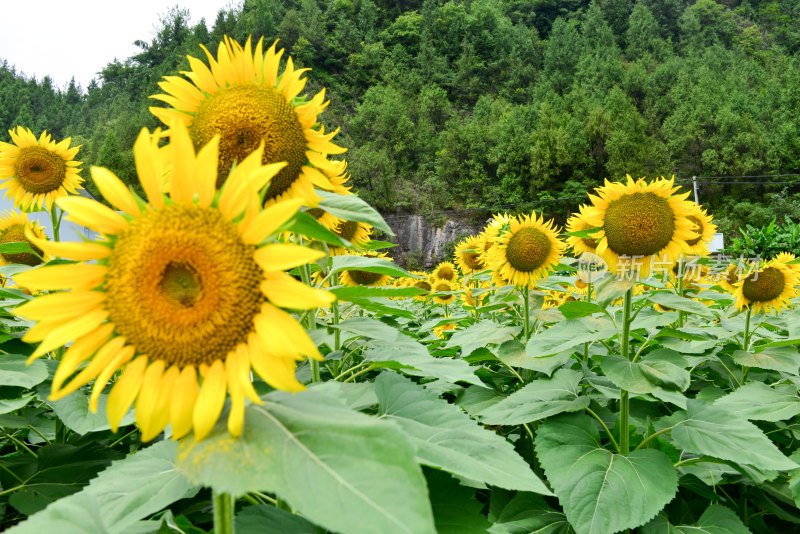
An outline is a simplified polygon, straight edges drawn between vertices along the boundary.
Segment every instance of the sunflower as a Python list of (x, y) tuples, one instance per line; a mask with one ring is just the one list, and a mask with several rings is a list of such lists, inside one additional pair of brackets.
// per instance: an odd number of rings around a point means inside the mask
[(566, 246), (558, 238), (551, 219), (546, 222), (535, 214), (510, 218), (508, 229), (502, 231), (497, 237), (495, 246), (487, 253), (487, 266), (495, 270), (501, 279), (519, 287), (532, 287), (537, 280), (546, 276), (558, 262)]
[(706, 257), (709, 253), (708, 247), (717, 228), (712, 222), (712, 217), (705, 212), (699, 205), (693, 202), (689, 202), (691, 211), (687, 216), (694, 226), (692, 229), (698, 236), (685, 240), (688, 246), (686, 253), (690, 256)]
[[(391, 279), (390, 275), (374, 272), (354, 269), (352, 270), (346, 270), (339, 273), (339, 280), (341, 284), (354, 287), (359, 286), (377, 287), (387, 285)], [(351, 252), (347, 252), (349, 254), (373, 258), (381, 258), (391, 260), (385, 253), (377, 253), (370, 251), (366, 251), (360, 254)]]
[(446, 332), (451, 332), (456, 330), (456, 323), (447, 323), (442, 325), (434, 327), (433, 332), (435, 336), (441, 339), (446, 339)]
[(263, 164), (282, 162), (288, 163), (271, 181), (265, 195), (266, 202), (295, 197), (304, 199), (307, 205), (315, 205), (319, 200), (313, 187), (330, 190), (334, 188), (328, 176), (342, 170), (342, 164), (328, 160), (328, 154), (342, 154), (346, 150), (330, 142), (337, 132), (326, 134), (323, 128), (315, 129), (319, 115), (327, 106), (324, 89), (309, 100), (299, 96), (307, 80), (301, 77), (307, 69), (295, 69), (291, 58), (287, 59), (283, 73), (279, 74), (279, 63), (284, 50), (276, 51), (276, 42), (264, 53), (262, 39), (251, 51), (251, 40), (247, 40), (244, 47), (226, 36), (218, 47), (216, 60), (202, 45), (210, 66), (196, 58), (187, 55), (191, 69), (181, 73), (189, 80), (176, 76), (165, 76), (159, 85), (165, 93), (151, 96), (168, 104), (172, 108), (150, 107), (151, 112), (165, 123), (179, 122), (189, 127), (192, 141), (197, 150), (216, 136), (221, 135), (216, 186), (221, 187), (234, 164), (242, 160), (264, 143)]
[(83, 189), (81, 185), (83, 181), (79, 174), (81, 162), (74, 160), (81, 146), (70, 147), (71, 137), (56, 143), (46, 131), (37, 139), (31, 130), (17, 126), (15, 130), (9, 130), (13, 144), (0, 142), (0, 187), (6, 188), (5, 197), (12, 200), (16, 206), (25, 211), (35, 211), (36, 207), (51, 209), (54, 199), (78, 192)]
[(40, 241), (46, 241), (46, 237), (43, 228), (35, 221), (31, 221), (25, 214), (7, 210), (0, 214), (0, 243), (27, 242), (33, 252), (10, 252), (0, 253), (0, 265), (13, 264), (22, 264), (30, 266), (40, 265), (49, 259), (39, 247), (30, 239), (25, 234), (30, 233)]
[(489, 294), (489, 290), (491, 287), (491, 282), (489, 281), (478, 283), (472, 283), (463, 287), (464, 292), (461, 296), (462, 302), (466, 305), (474, 308), (482, 306), (486, 298)]
[(726, 291), (732, 294), (736, 291), (736, 286), (740, 281), (741, 276), (743, 275), (745, 269), (743, 265), (736, 264), (732, 264), (727, 266), (724, 272), (717, 275), (715, 282)]
[(448, 294), (442, 295), (441, 292), (452, 292), (459, 291), (461, 288), (458, 283), (444, 280), (437, 280), (432, 283), (432, 290), (434, 293), (433, 298), (436, 303), (447, 305), (456, 301), (456, 294)]
[[(321, 359), (319, 352), (299, 323), (282, 308), (311, 309), (328, 305), (335, 297), (325, 291), (307, 287), (283, 271), (322, 257), (321, 252), (295, 245), (266, 242), (303, 204), (297, 199), (281, 202), (262, 211), (257, 195), (285, 164), (262, 166), (259, 151), (239, 163), (220, 191), (215, 191), (217, 148), (216, 138), (196, 154), (188, 132), (182, 124), (173, 124), (170, 144), (159, 150), (159, 138), (143, 129), (134, 146), (135, 164), (149, 204), (136, 196), (110, 170), (94, 167), (91, 174), (95, 184), (114, 210), (87, 198), (67, 197), (56, 200), (71, 220), (98, 232), (101, 240), (82, 243), (54, 243), (40, 240), (31, 233), (27, 236), (41, 249), (82, 263), (47, 266), (16, 275), (20, 284), (37, 290), (69, 289), (37, 298), (15, 309), (19, 315), (39, 322), (23, 338), (31, 342), (42, 341), (30, 358), (34, 359), (75, 339), (64, 355), (53, 378), (51, 400), (58, 400), (94, 380), (90, 401), (92, 411), (111, 376), (123, 371), (109, 393), (107, 415), (114, 432), (134, 401), (137, 421), (145, 441), (155, 438), (170, 422), (175, 439), (193, 431), (196, 441), (209, 434), (219, 418), (229, 391), (231, 406), (226, 426), (234, 437), (242, 433), (245, 397), (260, 404), (250, 379), (251, 368), (275, 389), (294, 391), (304, 389), (294, 375), (296, 362), (305, 356)], [(171, 168), (170, 196), (162, 194), (164, 168)], [(73, 376), (85, 360), (88, 364)]]
[[(584, 253), (595, 253), (599, 243), (597, 239), (572, 236), (566, 236), (565, 240), (568, 246), (572, 248), (574, 257), (578, 257)], [(569, 217), (566, 223), (566, 232), (570, 233), (588, 230), (595, 227), (586, 221), (585, 217), (585, 213), (588, 209), (586, 205), (579, 206), (579, 213), (574, 214)]]
[(488, 257), (489, 251), (493, 248), (496, 243), (497, 238), (502, 231), (508, 228), (511, 217), (506, 214), (500, 214), (498, 213), (491, 219), (484, 230), (478, 235), (482, 240), (483, 247), (479, 257), (479, 261), (488, 267)]
[(741, 311), (748, 308), (757, 313), (761, 311), (767, 312), (772, 311), (777, 312), (784, 308), (788, 308), (790, 299), (797, 295), (797, 291), (795, 287), (800, 281), (800, 276), (793, 269), (779, 261), (773, 260), (759, 266), (751, 268), (747, 275), (736, 283), (733, 295), (736, 307)]
[(469, 236), (458, 244), (455, 249), (455, 260), (463, 274), (469, 274), (481, 271), (485, 269), (484, 263), (480, 260), (480, 256), (483, 251), (483, 246), (484, 240), (477, 236)]
[(791, 253), (787, 252), (782, 252), (776, 255), (775, 260), (785, 264), (790, 268), (800, 273), (800, 263), (790, 263), (797, 260), (795, 255)]
[(431, 276), (435, 281), (455, 282), (459, 276), (458, 270), (452, 262), (440, 262), (434, 269)]
[[(373, 227), (366, 223), (355, 221), (340, 220), (338, 225), (333, 232), (341, 238), (350, 242), (353, 246), (361, 248), (365, 247), (369, 242), (373, 231)], [(346, 254), (350, 249), (343, 247), (330, 247), (331, 255)]]
[(699, 237), (693, 230), (696, 225), (687, 216), (693, 213), (692, 203), (685, 200), (689, 193), (675, 195), (679, 188), (674, 186), (674, 179), (659, 179), (649, 183), (642, 179), (635, 181), (628, 174), (627, 184), (606, 182), (605, 186), (596, 189), (597, 195), (589, 195), (593, 205), (585, 211), (585, 221), (593, 227), (603, 227), (596, 235), (599, 241), (596, 253), (604, 259), (612, 272), (617, 272), (621, 262), (629, 273), (645, 277), (659, 265), (670, 266), (688, 251), (687, 241)]
[[(432, 286), (431, 281), (427, 273), (419, 271), (410, 271), (410, 273), (425, 278), (412, 278), (410, 283), (408, 287), (415, 287), (423, 290), (427, 292), (432, 291)], [(428, 293), (414, 297), (414, 298), (418, 300), (426, 300), (428, 297)]]

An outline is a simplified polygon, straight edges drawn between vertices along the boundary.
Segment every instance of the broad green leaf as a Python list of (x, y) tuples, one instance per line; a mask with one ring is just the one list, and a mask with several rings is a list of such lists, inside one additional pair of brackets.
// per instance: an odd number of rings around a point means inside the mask
[(512, 338), (519, 331), (519, 327), (502, 326), (490, 320), (483, 320), (462, 330), (456, 331), (450, 338), (445, 347), (447, 348), (456, 347), (460, 347), (463, 356), (467, 356), (473, 351), (478, 348), (487, 346), (489, 344), (499, 344)]
[(282, 230), (290, 231), (310, 238), (325, 242), (338, 247), (349, 247), (351, 244), (320, 224), (316, 219), (305, 213), (299, 212), (283, 226)]
[(624, 455), (612, 453), (602, 447), (596, 423), (591, 417), (582, 415), (563, 415), (545, 422), (538, 428), (535, 443), (536, 454), (572, 526), (578, 534), (609, 534), (644, 524), (653, 518), (677, 493), (677, 473), (668, 455), (656, 449), (640, 449)]
[(395, 234), (379, 213), (362, 199), (355, 195), (344, 195), (318, 189), (316, 191), (322, 199), (319, 203), (319, 207), (329, 213), (344, 220), (357, 221), (367, 223), (384, 232), (391, 237)]
[[(450, 383), (465, 382), (482, 387), (486, 387), (480, 379), (475, 374), (476, 367), (472, 367), (464, 360), (447, 357), (438, 358), (431, 355), (425, 346), (404, 336), (400, 336), (397, 340), (388, 342), (373, 342), (373, 347), (364, 352), (365, 360), (373, 362), (377, 365), (400, 370), (405, 374), (426, 377), (434, 377)], [(395, 362), (400, 365), (383, 365), (387, 362)]]
[(519, 367), (541, 372), (550, 376), (554, 370), (563, 365), (571, 358), (572, 352), (568, 350), (554, 355), (537, 357), (528, 356), (525, 346), (521, 343), (515, 340), (510, 340), (501, 344), (497, 349), (497, 358), (508, 366), (515, 367)]
[(622, 298), (627, 290), (634, 286), (634, 281), (619, 278), (608, 273), (602, 278), (595, 281), (594, 286), (596, 303), (602, 308), (606, 308), (618, 299)]
[(584, 317), (576, 319), (566, 320), (532, 336), (526, 346), (527, 354), (534, 357), (548, 356), (560, 353), (586, 343), (607, 339), (617, 334), (617, 330), (611, 321), (604, 317)]
[[(39, 386), (37, 390), (39, 398), (51, 405), (56, 415), (68, 428), (79, 434), (83, 434), (103, 430), (108, 430), (110, 426), (107, 419), (106, 410), (108, 394), (102, 393), (98, 400), (98, 408), (95, 414), (89, 411), (89, 395), (81, 389), (57, 401), (47, 400), (50, 390), (49, 382)], [(125, 426), (133, 423), (135, 419), (133, 409), (120, 421), (120, 427)]]
[(512, 425), (526, 423), (543, 419), (564, 412), (569, 412), (583, 410), (589, 405), (590, 400), (588, 396), (581, 396), (580, 382), (584, 374), (575, 370), (561, 369), (554, 374), (552, 378), (535, 380), (529, 383), (503, 400), (476, 414), (483, 424), (499, 425)]
[(770, 347), (755, 353), (749, 351), (737, 350), (731, 356), (736, 363), (748, 367), (753, 367), (784, 372), (794, 375), (798, 375), (798, 368), (800, 368), (800, 355), (795, 347), (787, 346), (781, 347)]
[(631, 330), (654, 328), (661, 327), (675, 323), (678, 319), (678, 312), (659, 312), (654, 309), (645, 309), (638, 314), (631, 324)]
[(372, 312), (377, 316), (403, 317), (412, 320), (417, 318), (413, 312), (399, 307), (390, 300), (385, 298), (378, 298), (374, 297), (368, 298), (349, 297), (349, 301), (359, 306), (365, 310)]
[(0, 253), (5, 254), (10, 254), (23, 253), (34, 254), (41, 257), (37, 252), (32, 249), (30, 244), (26, 241), (19, 241), (17, 242), (8, 242), (0, 243)]
[(35, 395), (31, 393), (17, 398), (11, 399), (0, 399), (0, 414), (6, 414), (19, 409), (23, 407), (29, 403), (35, 396)]
[(324, 534), (325, 530), (316, 526), (300, 516), (285, 511), (270, 505), (247, 506), (235, 516), (235, 534)]
[[(544, 498), (539, 495), (523, 492), (519, 492), (505, 505), (499, 513), (493, 527), (503, 529), (496, 531), (511, 534), (569, 534), (573, 532), (564, 513), (555, 510), (547, 504)], [(495, 532), (494, 528), (491, 532)]]
[(47, 379), (48, 375), (48, 371), (46, 366), (43, 361), (37, 360), (31, 363), (31, 365), (26, 365), (27, 356), (11, 354), (0, 354), (0, 386), (17, 386), (27, 388), (31, 388)]
[(10, 534), (39, 534), (43, 533), (76, 534), (128, 534), (135, 523), (180, 499), (192, 496), (198, 491), (184, 476), (175, 469), (176, 443), (171, 441), (162, 441), (114, 463), (92, 480), (88, 486), (76, 494), (60, 499), (18, 525), (6, 531)]
[(458, 408), (405, 378), (396, 374), (384, 373), (375, 381), (375, 390), (379, 400), (379, 413), (398, 424), (415, 447), (417, 461), (428, 466), (439, 468), (461, 477), (498, 487), (528, 491), (550, 495), (549, 491), (533, 472), (527, 463), (515, 452), (512, 444), (496, 433), (482, 427)]
[(666, 517), (660, 515), (642, 528), (642, 534), (751, 534), (750, 530), (745, 526), (733, 510), (718, 504), (711, 504), (701, 516), (697, 522), (691, 525), (671, 525)]
[(310, 388), (317, 392), (336, 398), (352, 409), (357, 410), (361, 410), (378, 404), (378, 400), (375, 394), (374, 388), (372, 383), (353, 382), (341, 382), (332, 380), (330, 381), (309, 384)]
[(432, 506), (437, 534), (486, 534), (491, 524), (481, 512), (483, 505), (475, 499), (475, 490), (461, 485), (452, 477), (446, 473), (427, 468), (425, 472), (429, 488), (430, 500)]
[(651, 393), (660, 388), (684, 391), (690, 384), (690, 373), (670, 362), (656, 359), (643, 359), (636, 362), (632, 362), (621, 356), (615, 355), (605, 355), (600, 363), (600, 367), (605, 375), (621, 388), (637, 394)]
[(469, 414), (473, 415), (499, 402), (505, 398), (493, 390), (484, 387), (470, 386), (460, 392), (455, 402), (459, 406)]
[(652, 302), (671, 309), (688, 312), (703, 317), (714, 317), (714, 312), (702, 303), (688, 298), (682, 297), (674, 293), (668, 292), (653, 292), (646, 295), (646, 299)]
[(349, 332), (353, 334), (373, 339), (378, 339), (388, 343), (397, 339), (401, 335), (398, 330), (378, 320), (366, 317), (356, 317), (345, 320), (338, 325), (329, 325), (330, 327), (339, 329), (345, 332)]
[(689, 399), (686, 411), (677, 412), (671, 416), (660, 419), (655, 427), (660, 430), (672, 427), (670, 433), (672, 443), (687, 452), (710, 456), (743, 464), (752, 465), (762, 469), (788, 470), (799, 466), (781, 453), (778, 449), (760, 429), (745, 419), (721, 407)]
[(567, 302), (557, 307), (562, 314), (563, 314), (566, 319), (572, 319), (591, 315), (603, 311), (597, 304), (583, 301), (574, 301), (570, 302)]
[(331, 272), (335, 273), (347, 270), (359, 270), (389, 275), (395, 277), (411, 277), (412, 275), (393, 262), (387, 259), (353, 255), (337, 255), (332, 258)]
[(721, 407), (743, 418), (751, 420), (774, 421), (786, 420), (800, 414), (800, 400), (795, 391), (781, 390), (775, 389), (761, 382), (751, 382), (715, 401), (714, 405)]
[(181, 441), (178, 466), (186, 475), (197, 483), (238, 496), (252, 490), (272, 492), (314, 523), (327, 529), (348, 534), (375, 533), (435, 534), (433, 518), (422, 473), (414, 458), (413, 449), (402, 432), (394, 425), (349, 409), (333, 398), (310, 390), (298, 393), (274, 392), (264, 396), (264, 404), (247, 406), (243, 434), (237, 439), (230, 436), (222, 421), (213, 433), (201, 442), (193, 442), (190, 437)]
[(407, 298), (422, 295), (429, 292), (415, 287), (381, 287), (359, 286), (357, 287), (339, 287), (328, 290), (332, 293), (341, 301), (350, 301), (354, 299), (381, 297), (394, 297), (396, 298), (403, 297)]

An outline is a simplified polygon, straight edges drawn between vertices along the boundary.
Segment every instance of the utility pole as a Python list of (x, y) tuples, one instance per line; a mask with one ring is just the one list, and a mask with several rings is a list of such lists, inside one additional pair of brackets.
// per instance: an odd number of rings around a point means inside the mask
[(694, 195), (695, 203), (699, 205), (698, 195), (697, 176), (693, 176), (692, 178), (693, 184)]

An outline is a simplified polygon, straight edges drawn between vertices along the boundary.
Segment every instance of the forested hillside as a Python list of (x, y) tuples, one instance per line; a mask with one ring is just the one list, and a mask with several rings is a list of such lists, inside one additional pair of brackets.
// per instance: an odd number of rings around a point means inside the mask
[[(575, 196), (609, 178), (618, 179), (625, 175), (733, 176), (703, 179), (702, 197), (729, 231), (745, 220), (758, 225), (781, 211), (800, 216), (798, 176), (741, 177), (800, 173), (800, 8), (794, 0), (755, 1), (673, 0), (511, 0), (405, 0), (246, 0), (240, 8), (220, 11), (216, 19), (190, 26), (188, 12), (172, 9), (155, 37), (142, 36), (138, 55), (107, 65), (89, 87), (54, 88), (50, 80), (37, 81), (20, 75), (26, 66), (0, 66), (0, 139), (16, 124), (73, 138), (82, 145), (80, 160), (109, 167), (129, 181), (133, 178), (132, 144), (140, 128), (159, 125), (148, 109), (161, 77), (188, 68), (187, 54), (204, 58), (200, 43), (214, 49), (224, 34), (243, 42), (249, 36), (279, 41), (301, 66), (311, 67), (309, 91), (325, 86), (332, 104), (322, 117), (328, 128), (342, 127), (338, 143), (350, 149), (346, 155), (356, 192), (384, 212), (425, 212), (504, 205)], [(574, 201), (546, 204), (556, 214), (574, 209)]]

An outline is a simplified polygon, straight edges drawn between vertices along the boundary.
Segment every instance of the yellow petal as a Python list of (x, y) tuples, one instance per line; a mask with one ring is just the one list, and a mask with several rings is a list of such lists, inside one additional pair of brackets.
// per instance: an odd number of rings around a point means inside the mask
[(308, 263), (325, 256), (324, 252), (297, 245), (285, 244), (271, 244), (257, 249), (254, 253), (254, 260), (266, 271), (281, 271), (293, 268)]
[(43, 340), (31, 356), (29, 361), (38, 357), (54, 349), (62, 346), (68, 342), (87, 334), (99, 326), (102, 322), (106, 320), (109, 314), (107, 310), (96, 310), (67, 323), (55, 330)]
[(244, 419), (244, 392), (240, 380), (238, 369), (238, 359), (237, 354), (240, 350), (236, 350), (228, 355), (225, 362), (225, 368), (230, 395), (231, 405), (227, 425), (230, 434), (235, 437), (240, 436), (242, 431)]
[(195, 186), (198, 196), (198, 206), (205, 208), (211, 205), (216, 189), (216, 183), (218, 172), (218, 160), (220, 136), (216, 134), (206, 145), (201, 148), (197, 155)]
[(155, 135), (151, 135), (147, 129), (143, 128), (134, 144), (133, 150), (137, 174), (150, 203), (157, 209), (161, 209), (164, 205), (163, 201), (162, 190), (164, 178), (158, 144), (158, 139)]
[(275, 305), (284, 308), (303, 310), (329, 306), (336, 299), (335, 295), (327, 291), (310, 287), (287, 274), (282, 272), (272, 272), (267, 275), (265, 280), (261, 283), (260, 288), (264, 295)]
[(92, 392), (90, 397), (89, 408), (92, 413), (96, 413), (99, 397), (111, 377), (127, 363), (132, 359), (135, 353), (134, 347), (129, 345), (123, 348), (106, 366), (98, 375), (95, 381)]
[(188, 366), (182, 370), (174, 385), (174, 391), (170, 403), (169, 411), (172, 428), (172, 439), (179, 439), (191, 431), (193, 422), (192, 419), (193, 410), (198, 396), (198, 385), (196, 372), (194, 366)]
[[(111, 255), (112, 250), (108, 247), (98, 243), (58, 242), (40, 238), (33, 233), (28, 226), (25, 229), (25, 236), (29, 241), (42, 250), (51, 255), (63, 258), (80, 261), (85, 261), (102, 259)], [(20, 275), (15, 275), (16, 279)]]
[(259, 244), (272, 234), (282, 225), (294, 215), (304, 203), (304, 199), (292, 199), (278, 203), (267, 208), (260, 212), (254, 217), (240, 230), (243, 242), (246, 244)]
[(157, 360), (146, 369), (142, 382), (142, 387), (136, 400), (136, 419), (142, 433), (142, 441), (149, 441), (156, 437), (166, 426), (169, 421), (169, 402), (173, 393), (173, 385), (179, 373), (178, 368), (174, 366), (164, 372), (164, 361)]
[[(282, 333), (282, 335), (289, 339), (295, 350), (301, 354), (317, 359), (323, 359), (318, 349), (301, 325), (288, 313), (275, 307), (270, 304), (266, 303), (262, 305), (261, 313), (256, 316), (256, 320), (262, 319), (270, 323), (274, 329)], [(282, 356), (278, 351), (271, 351), (276, 353)], [(258, 322), (255, 327), (258, 329)], [(269, 341), (269, 336), (265, 340)]]
[(92, 358), (88, 366), (79, 372), (72, 380), (59, 390), (53, 389), (49, 398), (55, 401), (68, 395), (98, 376), (103, 369), (113, 361), (122, 349), (125, 343), (125, 337), (118, 336), (113, 338), (100, 348)]
[(251, 353), (252, 363), (253, 367), (262, 379), (272, 387), (279, 390), (296, 392), (306, 389), (295, 377), (295, 364), (292, 359), (282, 358), (272, 355), (262, 349)]
[(118, 234), (128, 228), (128, 224), (125, 218), (121, 215), (96, 201), (86, 198), (74, 196), (57, 198), (56, 204), (68, 213), (67, 219), (80, 225), (86, 226), (104, 234)]
[(225, 368), (221, 360), (215, 360), (204, 378), (193, 412), (194, 440), (200, 441), (211, 432), (221, 413), (224, 405), (227, 389)]
[(181, 204), (188, 204), (194, 200), (195, 192), (194, 184), (196, 173), (196, 157), (193, 144), (185, 125), (179, 123), (173, 124), (170, 133), (170, 142), (168, 146), (173, 152), (172, 164), (173, 164), (169, 187), (170, 191), (170, 196), (174, 202)]
[(129, 410), (135, 399), (142, 385), (142, 378), (147, 366), (148, 360), (146, 356), (140, 356), (125, 368), (119, 379), (113, 387), (109, 395), (107, 406), (107, 415), (112, 431), (116, 433), (120, 423)]
[(83, 289), (93, 289), (102, 283), (108, 271), (108, 267), (95, 264), (65, 264), (42, 267), (14, 275), (15, 281), (22, 287), (34, 290)]
[(37, 297), (15, 308), (14, 312), (19, 316), (34, 320), (63, 320), (82, 315), (97, 308), (104, 302), (106, 297), (104, 293), (89, 291), (72, 291), (68, 292), (56, 293)]
[(90, 171), (93, 180), (103, 196), (107, 200), (118, 209), (134, 217), (140, 215), (140, 210), (132, 194), (128, 188), (118, 177), (109, 170), (101, 167), (92, 167)]
[(114, 330), (114, 324), (107, 323), (102, 325), (98, 328), (77, 339), (67, 350), (63, 356), (53, 378), (52, 389), (56, 390), (60, 389), (63, 383), (78, 367), (80, 363), (92, 356), (100, 347), (104, 345)]

